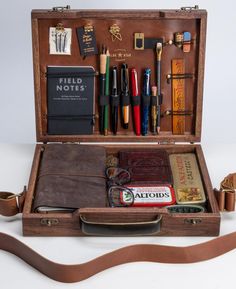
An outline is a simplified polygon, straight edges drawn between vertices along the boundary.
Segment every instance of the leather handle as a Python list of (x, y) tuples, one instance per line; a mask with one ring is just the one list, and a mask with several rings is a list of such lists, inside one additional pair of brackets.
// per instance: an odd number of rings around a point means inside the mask
[(161, 221), (162, 217), (160, 214), (155, 220), (142, 222), (122, 223), (104, 223), (90, 221), (86, 220), (85, 216), (80, 215), (81, 227), (82, 232), (86, 235), (103, 236), (136, 236), (153, 235), (157, 235), (161, 230)]

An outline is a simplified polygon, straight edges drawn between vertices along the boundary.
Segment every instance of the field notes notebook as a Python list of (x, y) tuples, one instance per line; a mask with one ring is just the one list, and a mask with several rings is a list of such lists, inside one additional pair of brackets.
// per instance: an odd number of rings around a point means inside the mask
[(57, 134), (63, 135), (76, 134), (92, 134), (94, 126), (94, 94), (95, 72), (93, 67), (65, 66), (47, 66), (47, 108), (48, 112), (47, 116), (48, 124), (48, 134), (56, 135)]

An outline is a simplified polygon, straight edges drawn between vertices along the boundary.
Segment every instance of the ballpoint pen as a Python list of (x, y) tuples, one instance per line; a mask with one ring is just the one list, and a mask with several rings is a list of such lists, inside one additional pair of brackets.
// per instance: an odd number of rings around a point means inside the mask
[(99, 107), (99, 129), (101, 134), (105, 133), (104, 132), (104, 116), (105, 108), (104, 103), (105, 91), (106, 73), (106, 59), (107, 57), (105, 53), (105, 48), (103, 45), (102, 49), (102, 53), (100, 55), (100, 82)]
[[(105, 91), (105, 95), (107, 99), (109, 100), (109, 77), (110, 61), (110, 56), (109, 51), (107, 48), (106, 55), (106, 76)], [(108, 102), (108, 104), (105, 104), (104, 113), (104, 135), (107, 135), (108, 133), (108, 122), (109, 106), (109, 101)]]
[(117, 67), (115, 66), (113, 66), (112, 71), (112, 85), (111, 90), (112, 88), (111, 99), (111, 123), (112, 131), (115, 135), (117, 133), (118, 119), (118, 110), (119, 104), (118, 85), (118, 80)]
[(139, 93), (138, 86), (137, 72), (135, 68), (132, 68), (131, 71), (131, 91), (132, 101), (133, 115), (134, 129), (137, 136), (140, 136), (141, 132), (141, 126), (140, 107), (140, 97)]
[(146, 68), (144, 74), (143, 88), (142, 99), (142, 135), (147, 135), (148, 131), (149, 120), (149, 116), (150, 98), (150, 82), (151, 70), (148, 68)]
[(156, 45), (157, 64), (157, 94), (158, 98), (157, 111), (157, 131), (158, 135), (160, 131), (160, 123), (161, 105), (162, 101), (161, 88), (161, 62), (162, 48), (163, 46), (161, 42), (158, 42)]
[(129, 121), (129, 107), (130, 103), (129, 86), (129, 79), (128, 68), (127, 64), (122, 64), (121, 71), (121, 103), (122, 125), (124, 129), (128, 129)]
[(152, 86), (152, 90), (151, 105), (151, 129), (152, 133), (156, 134), (157, 132), (157, 88), (156, 86)]

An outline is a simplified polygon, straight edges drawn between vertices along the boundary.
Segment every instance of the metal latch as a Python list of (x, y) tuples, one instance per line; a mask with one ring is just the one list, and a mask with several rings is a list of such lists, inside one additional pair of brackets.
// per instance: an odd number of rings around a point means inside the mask
[(189, 11), (189, 12), (193, 10), (197, 10), (200, 8), (198, 7), (200, 6), (196, 5), (192, 7), (190, 6), (181, 7), (181, 10), (184, 11)]
[(193, 225), (196, 225), (202, 222), (202, 219), (198, 218), (188, 218), (184, 220), (185, 223)]
[(42, 224), (40, 225), (45, 225), (49, 227), (54, 226), (52, 225), (56, 225), (60, 222), (59, 221), (58, 219), (48, 219), (45, 218), (41, 219), (40, 223)]
[(57, 6), (52, 8), (52, 11), (59, 12), (64, 12), (66, 10), (70, 10), (70, 8), (71, 10), (70, 5), (66, 5), (68, 6)]

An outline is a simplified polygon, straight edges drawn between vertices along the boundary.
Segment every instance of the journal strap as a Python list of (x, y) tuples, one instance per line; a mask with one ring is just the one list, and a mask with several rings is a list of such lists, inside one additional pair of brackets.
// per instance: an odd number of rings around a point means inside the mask
[(4, 233), (0, 233), (0, 249), (7, 251), (17, 256), (36, 269), (45, 275), (57, 281), (69, 283), (81, 281), (109, 268), (119, 265), (132, 262), (152, 262), (178, 264), (185, 263), (193, 263), (208, 260), (214, 258), (230, 251), (236, 248), (236, 232), (229, 234), (201, 244), (185, 247), (178, 247), (158, 245), (151, 245), (145, 244), (128, 246), (114, 251), (82, 264), (70, 265), (61, 264), (53, 262), (45, 258), (18, 240)]

